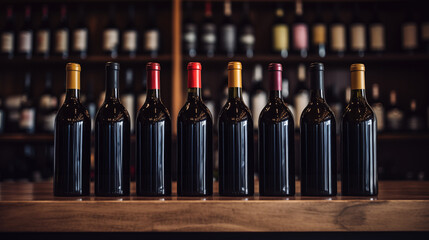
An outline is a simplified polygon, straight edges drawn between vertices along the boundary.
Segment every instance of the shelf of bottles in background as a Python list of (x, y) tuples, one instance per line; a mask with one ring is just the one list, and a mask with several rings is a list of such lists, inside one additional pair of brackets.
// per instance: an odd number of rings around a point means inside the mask
[(144, 31), (143, 36), (144, 40), (143, 45), (143, 51), (151, 57), (154, 58), (158, 56), (160, 49), (160, 31), (157, 25), (157, 18), (155, 6), (151, 5), (149, 5), (146, 22), (147, 20), (147, 25)]
[(243, 17), (241, 25), (238, 39), (240, 47), (240, 52), (245, 55), (249, 58), (253, 57), (254, 53), (255, 40), (254, 27), (251, 20), (249, 3), (244, 1), (243, 6)]
[(138, 40), (139, 38), (137, 29), (135, 23), (135, 7), (133, 4), (129, 4), (131, 5), (128, 5), (128, 20), (127, 24), (125, 28), (122, 32), (121, 46), (122, 54), (131, 58), (136, 56), (138, 49)]
[(305, 107), (308, 105), (309, 101), (309, 97), (310, 97), (306, 82), (306, 68), (304, 64), (299, 64), (298, 66), (297, 75), (298, 79), (298, 83), (295, 90), (294, 99), (295, 115), (294, 113), (295, 119), (295, 128), (299, 130), (300, 124), (301, 115)]
[(36, 34), (36, 48), (35, 46), (36, 55), (44, 58), (48, 58), (50, 53), (51, 37), (51, 32), (49, 22), (49, 10), (48, 5), (43, 5), (42, 10), (42, 18), (40, 26)]
[(217, 31), (216, 25), (213, 21), (212, 14), (212, 6), (210, 1), (205, 2), (205, 11), (203, 23), (201, 29), (201, 34), (200, 43), (201, 52), (207, 56), (208, 57), (213, 57), (215, 53), (217, 42), (217, 35), (216, 37)]
[(36, 126), (38, 132), (47, 133), (54, 133), (54, 127), (55, 119), (58, 107), (58, 101), (57, 97), (53, 94), (52, 85), (52, 73), (47, 71), (45, 78), (45, 85), (44, 90), (42, 94), (39, 99), (38, 109), (37, 116), (37, 128)]
[(183, 53), (188, 56), (193, 57), (195, 57), (197, 53), (198, 41), (197, 43), (198, 29), (197, 24), (194, 19), (193, 17), (192, 6), (192, 2), (188, 1), (187, 2), (183, 4), (186, 4), (186, 8), (184, 12), (183, 28), (182, 39)]
[(35, 133), (36, 127), (36, 108), (34, 102), (32, 90), (32, 76), (30, 72), (25, 73), (24, 88), (24, 93), (22, 96), (20, 112), (19, 128), (20, 132), (30, 134)]
[(259, 185), (259, 193), (263, 196), (269, 195), (282, 196), (295, 195), (295, 152), (294, 123), (293, 116), (283, 100), (282, 95), (282, 65), (277, 63), (270, 63), (268, 68), (269, 74), (270, 94), (268, 103), (260, 113), (259, 117), (255, 116), (259, 121)]
[(334, 18), (329, 27), (330, 52), (340, 57), (344, 56), (346, 49), (346, 29), (345, 25), (341, 20), (339, 16), (340, 8), (340, 7), (339, 3), (338, 3), (334, 5)]
[(225, 0), (224, 5), (224, 17), (223, 22), (221, 26), (220, 32), (221, 42), (221, 49), (224, 54), (228, 57), (233, 57), (236, 51), (236, 45), (237, 39), (236, 26), (233, 22), (232, 17), (232, 12), (231, 1), (229, 0)]
[(312, 26), (312, 45), (314, 54), (315, 54), (320, 57), (325, 57), (327, 52), (326, 46), (327, 44), (327, 27), (322, 17), (322, 6), (319, 2), (317, 5), (317, 11), (316, 18)]
[(295, 19), (292, 28), (293, 50), (299, 55), (304, 58), (307, 57), (308, 53), (309, 43), (309, 39), (308, 24), (304, 21), (303, 14), (303, 5), (302, 0), (298, 0), (296, 1), (295, 10)]
[(397, 104), (397, 94), (395, 90), (390, 91), (390, 100), (388, 109), (386, 114), (387, 126), (388, 130), (393, 131), (395, 131), (402, 130), (404, 126), (404, 113), (399, 107)]
[(283, 6), (279, 3), (276, 8), (275, 16), (275, 20), (272, 26), (272, 49), (273, 53), (278, 54), (279, 54), (284, 58), (288, 57), (289, 51), (289, 27), (286, 22), (285, 20)]
[(312, 63), (310, 66), (311, 92), (310, 102), (304, 110), (302, 114), (300, 127), (301, 151), (301, 194), (304, 196), (333, 196), (337, 194), (336, 141), (336, 127), (335, 116), (325, 100), (324, 79), (324, 66), (320, 63)]
[(54, 51), (55, 55), (62, 57), (64, 59), (68, 57), (69, 55), (69, 36), (70, 30), (68, 22), (66, 5), (62, 4), (60, 12), (61, 12), (61, 17), (60, 22), (56, 30), (55, 31), (55, 44)]
[(18, 33), (18, 55), (23, 57), (27, 59), (31, 59), (33, 52), (33, 28), (31, 16), (31, 8), (28, 4), (25, 8), (25, 17), (23, 26), (21, 28)]
[(15, 49), (15, 43), (16, 39), (15, 34), (15, 30), (14, 15), (13, 8), (10, 4), (6, 9), (6, 16), (5, 25), (3, 30), (1, 33), (1, 53), (2, 58), (12, 59), (14, 57)]
[(249, 109), (243, 101), (242, 94), (242, 66), (240, 62), (228, 62), (228, 100), (219, 113), (219, 194), (226, 196), (251, 196), (254, 192), (254, 176), (253, 125), (252, 117)]
[(134, 133), (135, 111), (136, 110), (135, 103), (136, 102), (134, 92), (134, 73), (132, 69), (128, 67), (125, 72), (125, 89), (121, 95), (120, 100), (123, 105), (127, 110), (130, 118), (130, 129), (131, 133)]
[(371, 52), (379, 55), (386, 51), (385, 27), (385, 24), (381, 21), (380, 14), (378, 10), (378, 4), (374, 2), (373, 18), (370, 24), (369, 25), (369, 49)]
[(161, 67), (159, 63), (150, 62), (146, 65), (147, 77), (147, 95), (146, 100), (142, 107), (137, 114), (136, 127), (136, 194), (147, 196), (167, 196), (171, 194), (171, 120), (169, 112), (162, 102), (160, 94), (160, 75)]
[(112, 58), (116, 58), (118, 56), (119, 40), (119, 30), (116, 24), (116, 14), (115, 7), (113, 3), (112, 2), (109, 6), (109, 18), (108, 23), (104, 29), (103, 32), (103, 37), (102, 48), (104, 53)]
[(113, 62), (106, 62), (105, 88), (106, 96), (103, 104), (97, 113), (95, 123), (95, 188), (95, 196), (126, 196), (130, 194), (130, 117), (127, 110), (121, 102), (119, 95), (119, 78), (120, 64)]
[(379, 85), (375, 83), (375, 84), (372, 85), (372, 93), (370, 99), (370, 103), (373, 110), (376, 116), (377, 120), (377, 131), (383, 131), (385, 128), (385, 109), (383, 104), (380, 100)]
[(402, 39), (402, 50), (407, 53), (411, 54), (415, 53), (418, 49), (418, 30), (417, 21), (416, 21), (414, 12), (410, 8), (403, 22), (401, 27)]
[(407, 130), (414, 131), (419, 131), (423, 129), (424, 127), (424, 121), (421, 115), (418, 113), (417, 108), (417, 103), (416, 99), (412, 99), (410, 102), (410, 108), (408, 113), (406, 114), (408, 115), (407, 120)]
[(359, 6), (356, 2), (355, 4), (353, 14), (353, 18), (349, 29), (350, 43), (350, 50), (352, 53), (362, 57), (365, 55), (365, 51), (367, 50), (366, 35), (367, 32), (365, 24), (361, 18), (360, 13)]
[(213, 121), (212, 116), (209, 110), (202, 100), (201, 89), (201, 74), (202, 68), (200, 62), (190, 62), (187, 67), (188, 71), (188, 96), (186, 102), (178, 114), (177, 123), (177, 146), (178, 150), (177, 185), (177, 194), (180, 196), (208, 196), (213, 194), (213, 125)]

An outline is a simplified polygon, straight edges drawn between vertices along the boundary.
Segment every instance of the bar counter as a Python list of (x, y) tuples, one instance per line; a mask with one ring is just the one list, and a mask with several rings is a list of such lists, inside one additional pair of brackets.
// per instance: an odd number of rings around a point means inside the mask
[[(118, 197), (112, 198), (95, 196), (66, 198), (53, 196), (52, 182), (34, 183), (0, 183), (0, 232), (115, 232), (124, 231), (128, 232), (155, 231), (169, 232), (173, 231), (192, 232), (223, 231), (269, 231), (292, 232), (333, 231), (429, 231), (429, 181), (380, 181), (379, 186), (379, 195), (375, 197), (347, 197), (343, 196), (329, 197), (301, 197), (299, 193), (299, 182), (297, 182), (298, 194), (293, 197), (260, 197), (256, 186), (254, 197), (221, 197), (217, 195), (218, 183), (214, 184), (214, 197), (177, 197), (175, 191), (177, 183), (173, 183), (173, 196), (161, 198), (147, 197), (137, 197), (133, 191), (130, 197)], [(135, 190), (135, 182), (130, 186)]]

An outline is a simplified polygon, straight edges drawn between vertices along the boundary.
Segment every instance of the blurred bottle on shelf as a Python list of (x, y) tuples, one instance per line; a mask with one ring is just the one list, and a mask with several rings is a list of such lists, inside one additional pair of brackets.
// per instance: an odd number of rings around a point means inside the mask
[(390, 91), (390, 105), (386, 114), (387, 119), (387, 128), (391, 131), (395, 131), (402, 130), (403, 126), (404, 112), (398, 107), (397, 102), (397, 95), (395, 90)]
[(429, 54), (429, 16), (428, 14), (424, 14), (424, 18), (421, 24), (421, 30), (420, 28), (421, 36), (421, 45), (422, 49), (425, 53)]
[(98, 107), (97, 106), (94, 94), (94, 85), (93, 81), (88, 81), (88, 85), (86, 97), (86, 102), (85, 100), (84, 105), (87, 109), (91, 120), (91, 132), (94, 132), (95, 130), (95, 119)]
[(42, 94), (39, 99), (38, 109), (37, 114), (37, 131), (44, 133), (54, 133), (54, 124), (57, 111), (58, 107), (58, 101), (57, 97), (53, 94), (52, 87), (52, 73), (47, 71), (45, 78), (45, 85), (44, 90)]
[(280, 4), (278, 4), (276, 9), (275, 16), (275, 20), (272, 27), (272, 43), (273, 49), (272, 49), (274, 53), (279, 54), (284, 58), (288, 57), (289, 51), (289, 28), (285, 20), (283, 6)]
[(122, 33), (122, 51), (124, 55), (131, 57), (135, 57), (137, 53), (138, 49), (138, 32), (135, 23), (135, 7), (133, 4), (129, 4), (128, 7), (128, 22), (126, 27)]
[(140, 91), (138, 91), (137, 102), (137, 109), (136, 113), (140, 110), (146, 100), (147, 92), (147, 75), (145, 74), (143, 74), (142, 81), (142, 85)]
[(345, 90), (345, 100), (344, 104), (345, 106), (350, 102), (351, 96), (351, 87), (349, 86), (347, 86)]
[(316, 55), (320, 57), (325, 57), (326, 55), (327, 32), (327, 27), (322, 17), (322, 8), (321, 3), (317, 4), (317, 13), (315, 21), (312, 27), (312, 46)]
[(74, 28), (73, 33), (72, 50), (74, 55), (79, 57), (83, 59), (87, 57), (88, 53), (88, 28), (85, 22), (85, 18), (84, 7), (81, 3), (81, 5), (79, 5), (78, 14), (78, 22), (76, 27)]
[(257, 64), (254, 68), (252, 84), (251, 97), (251, 103), (250, 107), (251, 109), (251, 113), (253, 117), (253, 126), (254, 131), (258, 131), (258, 126), (259, 116), (262, 110), (266, 105), (268, 100), (267, 94), (264, 88), (263, 83), (263, 68), (261, 64)]
[(372, 90), (370, 99), (369, 100), (371, 101), (369, 101), (374, 112), (376, 116), (377, 120), (377, 130), (379, 131), (383, 131), (385, 127), (385, 111), (384, 106), (380, 100), (379, 87), (379, 85), (375, 83), (375, 84), (372, 85)]
[(292, 114), (292, 116), (295, 120), (295, 112), (296, 112), (292, 102), (293, 102), (291, 98), (289, 81), (285, 75), (287, 74), (282, 74), (283, 77), (282, 82), (282, 97), (288, 108)]
[(240, 52), (244, 54), (249, 58), (253, 57), (254, 53), (255, 38), (254, 29), (252, 22), (251, 23), (249, 4), (248, 2), (244, 2), (243, 5), (243, 19), (240, 28), (239, 38)]
[(299, 55), (304, 58), (308, 56), (309, 40), (308, 26), (307, 24), (304, 20), (303, 15), (303, 5), (302, 0), (298, 0), (296, 1), (295, 16), (295, 20), (292, 26), (293, 50)]
[(49, 21), (49, 12), (48, 5), (44, 4), (42, 8), (42, 17), (41, 24), (37, 32), (36, 43), (36, 55), (44, 58), (48, 58), (50, 53), (50, 43), (51, 33)]
[(60, 11), (61, 13), (61, 18), (60, 23), (55, 32), (55, 55), (59, 56), (63, 58), (68, 58), (69, 54), (69, 34), (70, 30), (68, 22), (67, 13), (67, 8), (65, 4), (63, 4)]
[(385, 26), (382, 22), (380, 16), (380, 14), (378, 10), (378, 6), (377, 1), (374, 5), (373, 15), (373, 19), (369, 25), (369, 36), (370, 41), (369, 43), (370, 51), (374, 53), (379, 54), (383, 53), (386, 49), (385, 32)]
[(114, 4), (110, 4), (109, 9), (109, 19), (108, 23), (103, 32), (103, 51), (104, 53), (112, 58), (116, 58), (118, 56), (119, 40), (119, 30), (116, 24), (116, 13)]
[(418, 48), (418, 30), (417, 23), (414, 17), (414, 12), (409, 9), (405, 19), (402, 24), (402, 47), (403, 51), (408, 52), (406, 53), (413, 54)]
[(205, 2), (205, 12), (204, 19), (201, 32), (201, 44), (202, 52), (208, 57), (213, 57), (215, 53), (217, 41), (216, 32), (217, 30), (216, 25), (213, 21), (212, 14), (212, 6), (210, 1)]
[(419, 131), (423, 129), (424, 127), (424, 123), (423, 119), (419, 114), (417, 110), (417, 103), (416, 99), (412, 99), (410, 102), (410, 106), (409, 113), (406, 115), (408, 116), (407, 123), (407, 129), (413, 131)]
[(5, 112), (3, 99), (0, 95), (0, 134), (4, 133), (5, 125)]
[(187, 2), (183, 4), (186, 4), (186, 8), (184, 13), (183, 30), (182, 37), (183, 35), (182, 43), (183, 41), (183, 48), (184, 54), (191, 57), (195, 57), (197, 53), (197, 37), (198, 35), (197, 30), (198, 28), (196, 23), (193, 17), (192, 4), (192, 2), (188, 1)]
[(224, 5), (224, 18), (223, 23), (221, 27), (220, 38), (221, 36), (221, 49), (226, 56), (229, 57), (233, 57), (236, 49), (236, 25), (233, 23), (232, 18), (231, 1), (229, 0), (225, 0)]
[(1, 55), (3, 58), (12, 59), (14, 55), (15, 45), (15, 28), (14, 17), (13, 8), (10, 4), (6, 9), (6, 14), (5, 25), (1, 33)]
[(296, 87), (294, 95), (294, 104), (296, 112), (295, 113), (295, 129), (299, 129), (300, 125), (300, 121), (302, 112), (309, 102), (309, 93), (308, 88), (306, 82), (306, 68), (304, 64), (299, 64), (297, 73), (298, 79), (297, 87)]
[(159, 29), (157, 25), (156, 16), (156, 11), (155, 7), (151, 4), (149, 7), (147, 20), (148, 24), (144, 32), (144, 52), (149, 55), (153, 58), (157, 57), (159, 53), (160, 49), (160, 33)]
[(20, 117), (19, 126), (20, 132), (31, 134), (35, 132), (36, 124), (36, 110), (33, 99), (32, 88), (32, 77), (30, 72), (25, 73), (24, 88), (24, 93), (22, 96), (22, 102), (20, 112)]
[(20, 30), (18, 34), (19, 39), (18, 40), (18, 54), (23, 57), (27, 59), (31, 59), (33, 52), (33, 28), (31, 16), (31, 8), (28, 4), (25, 8), (25, 15), (24, 24)]
[(134, 129), (135, 113), (135, 105), (134, 84), (134, 73), (133, 69), (129, 68), (125, 70), (125, 87), (123, 92), (120, 97), (122, 105), (126, 108), (129, 114), (130, 120), (130, 129), (131, 133), (134, 133)]
[(334, 18), (331, 24), (330, 25), (330, 32), (329, 36), (330, 44), (330, 51), (334, 54), (340, 57), (344, 56), (344, 54), (346, 50), (346, 29), (345, 24), (341, 20), (339, 16), (340, 8), (340, 6), (337, 2), (334, 6)]
[(357, 54), (358, 56), (363, 57), (367, 48), (366, 39), (366, 26), (361, 17), (359, 6), (357, 3), (355, 3), (353, 17), (352, 22), (350, 26), (350, 50), (353, 54)]

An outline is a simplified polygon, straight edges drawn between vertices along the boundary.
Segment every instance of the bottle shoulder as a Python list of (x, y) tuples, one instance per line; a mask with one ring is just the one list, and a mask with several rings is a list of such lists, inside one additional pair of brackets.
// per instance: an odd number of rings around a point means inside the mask
[(225, 105), (224, 105), (219, 114), (220, 115), (219, 117), (220, 121), (232, 121), (237, 122), (245, 120), (251, 120), (252, 118), (249, 108), (246, 106), (244, 102), (236, 98), (234, 99), (229, 99)]
[(165, 120), (171, 121), (170, 114), (168, 110), (165, 106), (160, 99), (147, 98), (145, 102), (139, 111), (137, 117), (137, 121), (146, 122), (157, 122)]
[(343, 114), (343, 121), (354, 122), (361, 122), (373, 119), (375, 119), (375, 114), (372, 108), (366, 101), (361, 100), (359, 101), (352, 101), (347, 105)]
[(113, 101), (105, 101), (100, 108), (97, 113), (96, 120), (99, 121), (107, 121), (116, 122), (125, 121), (129, 121), (130, 117), (128, 112), (126, 108), (123, 106), (119, 100), (115, 100)]
[(303, 111), (301, 116), (301, 120), (302, 122), (313, 123), (320, 123), (324, 122), (328, 120), (331, 120), (335, 122), (335, 116), (333, 112), (327, 103), (324, 99), (318, 99), (316, 100), (310, 101), (309, 103)]
[(277, 123), (282, 121), (289, 120), (293, 121), (293, 116), (290, 110), (282, 99), (277, 99), (268, 102), (261, 112), (259, 118), (260, 121), (267, 122)]
[(83, 104), (82, 104), (76, 99), (65, 101), (58, 111), (56, 118), (56, 121), (65, 122), (73, 122), (86, 121), (90, 121), (90, 118), (89, 113)]
[(213, 118), (210, 112), (210, 111), (204, 103), (203, 101), (199, 100), (192, 100), (186, 102), (180, 111), (178, 115), (178, 121), (189, 121), (196, 122), (206, 120), (210, 120), (211, 122)]

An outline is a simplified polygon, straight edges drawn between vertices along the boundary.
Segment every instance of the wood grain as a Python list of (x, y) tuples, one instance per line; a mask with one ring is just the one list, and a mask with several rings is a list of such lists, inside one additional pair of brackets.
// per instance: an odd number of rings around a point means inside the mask
[(243, 198), (221, 197), (216, 194), (212, 197), (202, 198), (176, 197), (175, 193), (170, 197), (161, 198), (145, 197), (136, 197), (134, 191), (130, 197), (116, 198), (96, 197), (92, 196), (80, 198), (61, 198), (52, 196), (52, 183), (0, 183), (0, 231), (44, 231), (65, 232), (88, 231), (245, 231), (429, 231), (429, 182), (392, 182), (380, 182), (380, 193), (378, 197), (347, 197), (339, 196), (331, 198), (311, 197), (301, 197), (299, 193), (294, 197), (261, 197), (257, 194), (253, 197)]

